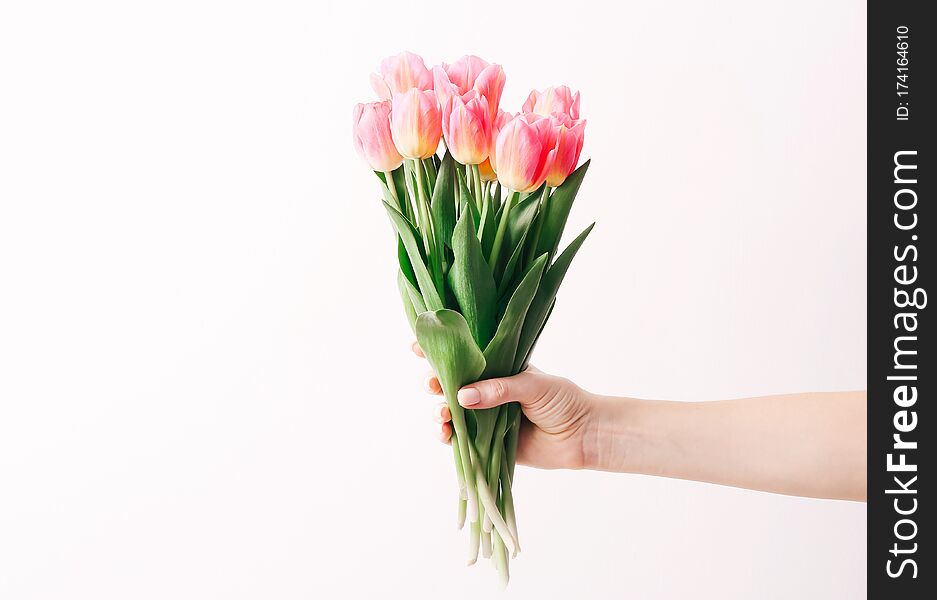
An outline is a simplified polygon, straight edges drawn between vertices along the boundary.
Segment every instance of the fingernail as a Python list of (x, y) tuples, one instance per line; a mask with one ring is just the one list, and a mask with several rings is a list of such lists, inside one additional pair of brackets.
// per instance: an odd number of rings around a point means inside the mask
[(434, 391), (433, 385), (432, 385), (435, 378), (434, 376), (428, 376), (424, 382), (425, 391), (429, 393), (433, 393)]
[(458, 391), (457, 397), (459, 404), (466, 407), (475, 405), (480, 402), (480, 394), (478, 390), (474, 388), (464, 388)]

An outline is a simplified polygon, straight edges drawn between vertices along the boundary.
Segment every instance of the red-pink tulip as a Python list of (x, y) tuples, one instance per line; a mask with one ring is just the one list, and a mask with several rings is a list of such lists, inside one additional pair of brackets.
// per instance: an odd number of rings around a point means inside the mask
[(379, 73), (372, 73), (370, 79), (372, 87), (381, 100), (392, 100), (393, 94), (406, 92), (413, 87), (419, 90), (431, 90), (433, 86), (433, 75), (426, 67), (422, 58), (418, 55), (406, 51), (394, 56), (385, 58), (381, 63)]
[(573, 120), (579, 119), (580, 105), (580, 92), (573, 93), (566, 85), (557, 87), (548, 87), (542, 93), (536, 90), (532, 91), (523, 105), (522, 112), (527, 113), (532, 113), (544, 116), (563, 115)]
[(385, 172), (393, 171), (402, 164), (403, 158), (397, 150), (392, 138), (390, 123), (391, 101), (383, 101), (364, 104), (358, 104), (354, 107), (353, 118), (353, 137), (355, 147), (358, 153), (370, 166), (373, 170)]
[(442, 108), (442, 128), (448, 149), (457, 162), (467, 165), (477, 165), (488, 159), (492, 137), (492, 122), (487, 99), (472, 90), (463, 96), (453, 95)]
[(391, 116), (391, 129), (393, 140), (399, 153), (405, 158), (413, 159), (430, 157), (437, 151), (441, 134), (441, 116), (434, 92), (430, 90), (421, 91), (415, 87), (407, 91), (393, 94)]
[(529, 192), (535, 190), (544, 182), (546, 175), (547, 160), (556, 143), (556, 133), (550, 120), (535, 114), (515, 117), (501, 129), (496, 142), (496, 161), (495, 166), (498, 178), (502, 185), (516, 192)]
[(574, 121), (564, 118), (550, 117), (551, 123), (555, 133), (555, 143), (548, 156), (545, 179), (548, 186), (555, 187), (561, 185), (572, 171), (576, 168), (583, 145), (586, 120)]

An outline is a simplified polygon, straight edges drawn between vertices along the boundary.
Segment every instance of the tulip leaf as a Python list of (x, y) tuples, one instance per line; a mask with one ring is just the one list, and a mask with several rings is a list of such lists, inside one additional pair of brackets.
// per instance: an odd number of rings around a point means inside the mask
[(489, 255), (495, 238), (497, 223), (497, 217), (496, 215), (497, 209), (494, 202), (491, 198), (483, 197), (478, 236), (481, 241), (483, 251), (485, 256)]
[(484, 347), (494, 334), (496, 322), (497, 295), (495, 283), (490, 269), (483, 255), (481, 245), (475, 232), (472, 215), (465, 210), (455, 227), (452, 238), (454, 261), (448, 275), (449, 286), (458, 305), (460, 311), (465, 318), (474, 339), (479, 347)]
[(545, 273), (528, 312), (517, 347), (517, 352), (513, 365), (518, 372), (526, 362), (533, 347), (542, 330), (552, 306), (561, 283), (572, 261), (579, 249), (594, 227), (594, 223), (589, 226), (572, 241)]
[(385, 174), (379, 171), (374, 172), (382, 184), (381, 186), (385, 201), (399, 209), (406, 216), (408, 212), (407, 207), (408, 200), (407, 196), (406, 175), (404, 171), (404, 167), (402, 165), (392, 172), (392, 176), (396, 199), (388, 187)]
[(567, 177), (565, 181), (552, 192), (544, 207), (545, 212), (536, 251), (533, 256), (538, 256), (544, 252), (549, 253), (551, 257), (555, 255), (571, 208), (590, 163), (589, 159)]
[(531, 346), (527, 351), (523, 361), (520, 364), (519, 368), (516, 368), (516, 372), (520, 372), (526, 370), (528, 366), (530, 358), (531, 357), (536, 346), (556, 305), (556, 300), (554, 300), (550, 305), (549, 309), (539, 331), (535, 337)]
[(455, 212), (455, 195), (453, 159), (447, 151), (440, 165), (431, 201), (431, 211), (435, 232), (437, 237), (436, 242), (438, 247), (442, 248), (444, 243), (446, 247), (452, 248), (452, 234), (456, 219)]
[(504, 268), (498, 284), (497, 294), (500, 300), (512, 289), (512, 284), (515, 283), (515, 274), (520, 258), (523, 253), (523, 247), (528, 232), (525, 230), (522, 234), (520, 239), (511, 254)]
[(528, 310), (537, 292), (547, 259), (547, 255), (541, 255), (532, 265), (511, 297), (499, 324), (494, 337), (484, 350), (487, 366), (483, 374), (483, 378), (506, 376), (514, 374), (515, 356)]
[(428, 310), (436, 310), (444, 308), (442, 300), (423, 259), (417, 239), (417, 234), (412, 225), (400, 211), (384, 201), (385, 208), (405, 248), (421, 293)]
[(411, 263), (402, 239), (398, 234), (397, 238), (398, 244), (398, 260), (401, 272), (412, 285), (417, 286), (417, 281)]
[(467, 207), (472, 211), (475, 231), (478, 232), (481, 224), (481, 218), (477, 207), (474, 202), (472, 193), (467, 186), (461, 169), (455, 169), (458, 174), (461, 204), (460, 211), (464, 213)]
[(500, 254), (496, 261), (495, 273), (500, 282), (499, 289), (499, 295), (504, 293), (513, 276), (516, 265), (523, 251), (523, 242), (531, 223), (538, 211), (540, 197), (534, 193), (511, 207), (507, 217), (505, 236)]
[(397, 282), (400, 293), (411, 329), (415, 328), (415, 322), (417, 317), (420, 313), (425, 312), (425, 307), (417, 289), (409, 282), (403, 272), (398, 270)]

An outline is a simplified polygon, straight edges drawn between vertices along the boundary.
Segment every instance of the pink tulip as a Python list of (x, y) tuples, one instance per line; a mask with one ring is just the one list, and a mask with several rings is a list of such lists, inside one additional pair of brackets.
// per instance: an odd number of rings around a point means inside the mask
[(496, 172), (497, 168), (496, 153), (497, 153), (496, 142), (500, 132), (510, 121), (514, 119), (517, 115), (501, 110), (499, 110), (499, 113), (492, 126), (492, 131), (491, 146), (489, 154), (489, 160), (492, 170)]
[(433, 68), (434, 87), (440, 105), (444, 107), (452, 96), (464, 96), (473, 90), (479, 95), (487, 99), (489, 107), (491, 122), (495, 119), (506, 79), (502, 66), (495, 64), (489, 64), (485, 61), (475, 56), (466, 55), (462, 57), (452, 65), (443, 64)]
[(463, 165), (476, 165), (482, 163), (488, 158), (492, 136), (492, 124), (487, 98), (479, 95), (473, 90), (463, 96), (453, 95), (442, 109), (442, 128), (447, 146), (454, 159)]
[(433, 77), (431, 72), (427, 69), (423, 60), (420, 56), (406, 51), (395, 56), (387, 57), (382, 61), (379, 69), (380, 73), (371, 73), (370, 82), (373, 89), (381, 100), (390, 100), (397, 93), (403, 93), (412, 88), (420, 90), (431, 90), (433, 86)]
[(412, 88), (405, 92), (394, 94), (392, 99), (391, 126), (392, 137), (397, 149), (402, 156), (409, 159), (430, 158), (437, 150), (441, 134), (441, 116), (434, 92), (430, 90), (422, 91), (416, 88)]
[(390, 125), (391, 101), (383, 101), (364, 104), (358, 104), (354, 107), (353, 118), (353, 137), (355, 147), (358, 153), (370, 166), (374, 171), (389, 172), (394, 170), (402, 164), (403, 158), (397, 150), (393, 142)]
[(573, 93), (566, 85), (557, 87), (549, 87), (542, 92), (532, 91), (523, 105), (522, 112), (527, 113), (532, 113), (544, 116), (549, 116), (560, 114), (575, 120), (579, 119), (580, 103), (580, 92)]
[(574, 121), (564, 118), (550, 117), (551, 123), (555, 133), (555, 143), (548, 155), (545, 180), (548, 186), (555, 187), (561, 185), (572, 171), (576, 168), (583, 145), (586, 121)]
[(535, 115), (520, 115), (512, 120), (501, 129), (496, 142), (496, 153), (497, 159), (495, 165), (498, 178), (502, 185), (514, 191), (525, 193), (537, 189), (544, 181), (546, 176), (547, 160), (556, 143), (556, 133), (550, 119)]

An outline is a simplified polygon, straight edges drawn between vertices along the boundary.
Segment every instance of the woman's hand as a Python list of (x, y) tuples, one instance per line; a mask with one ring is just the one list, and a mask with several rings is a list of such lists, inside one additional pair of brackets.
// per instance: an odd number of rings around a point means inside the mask
[[(517, 463), (551, 470), (557, 468), (579, 469), (587, 467), (590, 450), (594, 397), (567, 379), (546, 374), (533, 367), (515, 376), (480, 381), (462, 388), (458, 394), (458, 403), (466, 409), (490, 408), (510, 402), (519, 402), (524, 415), (518, 440)], [(441, 425), (441, 440), (448, 443), (451, 437), (450, 412), (444, 401), (435, 408), (435, 417)], [(441, 387), (435, 376), (429, 376), (426, 386), (431, 394), (442, 395)], [(420, 358), (424, 356), (418, 344), (414, 343), (411, 348)]]

